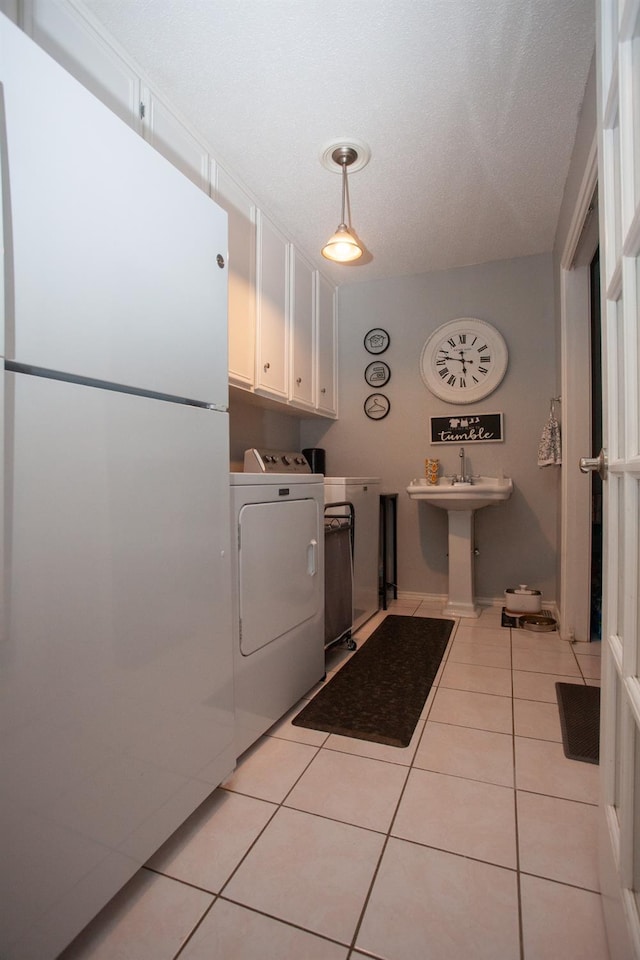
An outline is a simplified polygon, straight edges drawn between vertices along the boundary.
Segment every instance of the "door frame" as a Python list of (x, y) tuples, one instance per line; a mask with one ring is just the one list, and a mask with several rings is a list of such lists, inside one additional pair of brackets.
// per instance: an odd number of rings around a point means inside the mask
[(589, 151), (569, 230), (560, 261), (561, 414), (563, 442), (561, 481), (561, 532), (559, 617), (561, 638), (589, 642), (591, 555), (591, 479), (578, 469), (579, 458), (591, 455), (590, 292), (589, 264), (598, 242), (598, 231), (586, 238), (584, 251), (579, 249), (584, 235), (598, 178), (596, 132)]

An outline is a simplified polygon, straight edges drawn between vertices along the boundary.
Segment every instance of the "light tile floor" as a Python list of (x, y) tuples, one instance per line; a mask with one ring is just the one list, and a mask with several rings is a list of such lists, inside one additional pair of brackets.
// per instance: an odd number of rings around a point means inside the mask
[[(556, 636), (501, 628), (499, 608), (485, 609), (478, 621), (457, 621), (443, 662), (409, 747), (399, 749), (292, 726), (291, 722), (303, 701), (243, 756), (235, 772), (161, 849), (63, 955), (64, 960), (305, 960), (468, 960), (607, 960), (596, 865), (597, 767), (564, 758), (554, 685), (557, 680), (599, 684), (599, 644), (569, 645)], [(403, 615), (439, 616), (437, 608), (396, 600), (387, 612)], [(329, 678), (352, 654), (336, 647), (327, 654)], [(385, 615), (380, 612), (356, 635), (361, 645)]]

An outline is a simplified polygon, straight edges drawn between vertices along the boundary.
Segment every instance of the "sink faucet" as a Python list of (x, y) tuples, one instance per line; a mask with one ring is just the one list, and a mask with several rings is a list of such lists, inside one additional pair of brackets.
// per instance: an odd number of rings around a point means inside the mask
[(457, 479), (460, 482), (468, 482), (469, 479), (466, 474), (466, 463), (465, 452), (464, 447), (461, 447), (459, 452), (460, 464), (460, 473)]

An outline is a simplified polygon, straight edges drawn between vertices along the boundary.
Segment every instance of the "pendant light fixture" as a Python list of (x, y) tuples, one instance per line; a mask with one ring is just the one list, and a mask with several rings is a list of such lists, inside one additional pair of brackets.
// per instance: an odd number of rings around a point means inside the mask
[(352, 262), (362, 256), (363, 250), (347, 225), (346, 216), (350, 219), (350, 210), (348, 186), (347, 168), (355, 163), (358, 159), (358, 152), (353, 146), (342, 144), (331, 152), (331, 160), (341, 167), (342, 185), (342, 197), (341, 220), (336, 232), (331, 236), (321, 251), (322, 255), (329, 260), (340, 263)]

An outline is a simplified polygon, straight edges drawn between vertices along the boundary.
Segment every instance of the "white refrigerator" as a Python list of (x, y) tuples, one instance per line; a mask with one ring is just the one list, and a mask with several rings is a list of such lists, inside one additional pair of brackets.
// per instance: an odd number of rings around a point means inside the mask
[(3, 239), (3, 476), (3, 633), (0, 648), (0, 956), (5, 960), (49, 960), (59, 952), (233, 768), (233, 687), (230, 606), (226, 294), (227, 225), (225, 213), (4, 18), (0, 16), (0, 147)]

